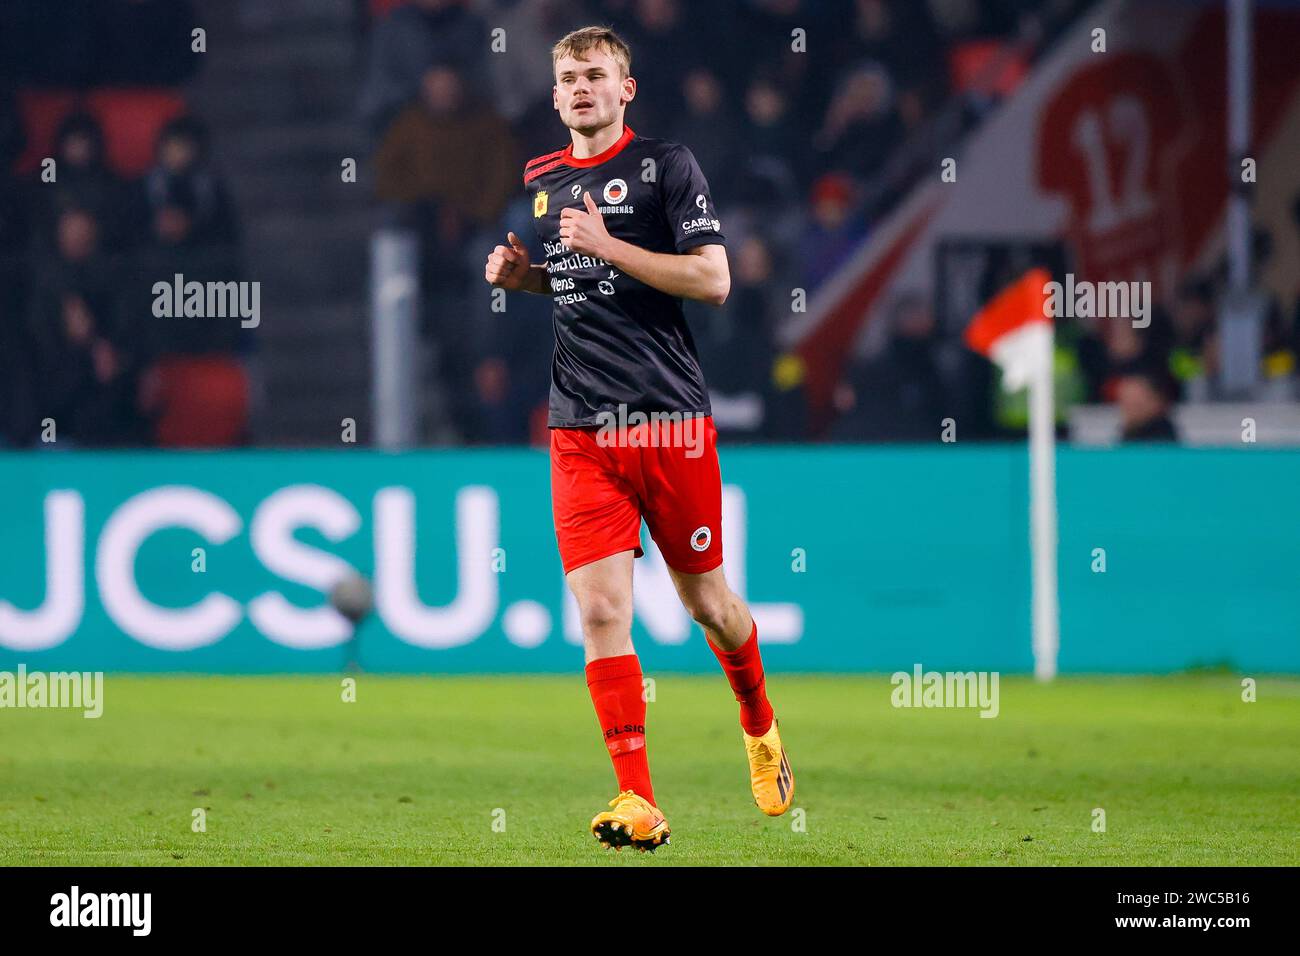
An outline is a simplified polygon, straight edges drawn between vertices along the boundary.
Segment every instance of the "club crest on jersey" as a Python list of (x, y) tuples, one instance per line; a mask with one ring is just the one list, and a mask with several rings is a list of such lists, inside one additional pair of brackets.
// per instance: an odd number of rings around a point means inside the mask
[(603, 197), (606, 204), (618, 204), (626, 197), (628, 189), (626, 181), (620, 178), (616, 178), (609, 181), (605, 186), (603, 192)]
[(539, 190), (534, 199), (534, 203), (533, 212), (534, 218), (539, 218), (545, 215), (548, 209), (548, 193), (544, 190)]
[(707, 526), (701, 526), (692, 533), (691, 540), (691, 548), (699, 553), (707, 550), (711, 542), (711, 529)]
[(598, 207), (600, 212), (604, 215), (623, 214), (631, 214), (635, 211), (632, 204), (623, 204), (622, 201), (628, 198), (629, 192), (627, 182), (619, 177), (609, 181), (604, 187), (602, 195), (605, 205)]

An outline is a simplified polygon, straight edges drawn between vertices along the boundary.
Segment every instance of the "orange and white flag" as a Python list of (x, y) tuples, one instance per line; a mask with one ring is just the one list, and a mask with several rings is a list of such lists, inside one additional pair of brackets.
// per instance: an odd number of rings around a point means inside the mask
[(1047, 295), (1045, 289), (1051, 280), (1048, 271), (1037, 266), (999, 293), (972, 319), (965, 332), (966, 343), (974, 350), (994, 361), (1001, 369), (1004, 389), (1009, 392), (1025, 387), (1037, 375), (1050, 373), (1053, 349), (1053, 322), (1046, 309)]

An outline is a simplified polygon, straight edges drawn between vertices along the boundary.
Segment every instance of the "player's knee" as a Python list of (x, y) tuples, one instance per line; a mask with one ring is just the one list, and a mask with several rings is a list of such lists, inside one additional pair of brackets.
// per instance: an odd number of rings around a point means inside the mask
[(624, 600), (599, 592), (588, 592), (579, 601), (583, 631), (587, 634), (603, 634), (615, 630), (630, 628), (631, 618), (630, 608)]
[(687, 601), (687, 608), (693, 619), (703, 627), (716, 632), (725, 630), (731, 607), (730, 595), (725, 593), (711, 593), (690, 596)]

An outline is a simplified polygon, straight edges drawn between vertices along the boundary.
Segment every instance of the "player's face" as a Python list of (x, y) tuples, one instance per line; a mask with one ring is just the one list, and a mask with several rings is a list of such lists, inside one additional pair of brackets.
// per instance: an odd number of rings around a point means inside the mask
[(624, 106), (631, 101), (635, 93), (635, 79), (621, 77), (618, 62), (602, 50), (591, 50), (585, 60), (578, 60), (568, 55), (556, 62), (556, 83), (553, 94), (555, 106), (565, 126), (589, 134), (619, 121)]

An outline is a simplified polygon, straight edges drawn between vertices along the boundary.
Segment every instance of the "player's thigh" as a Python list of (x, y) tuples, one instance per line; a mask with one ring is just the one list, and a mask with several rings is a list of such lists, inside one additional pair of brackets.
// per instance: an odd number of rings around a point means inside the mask
[(644, 476), (643, 508), (646, 522), (670, 569), (685, 574), (704, 574), (720, 567), (723, 559), (721, 525), (721, 479), (716, 443), (716, 431), (710, 417), (684, 421), (673, 433), (674, 440), (658, 447), (643, 450)]
[(551, 433), (551, 484), (553, 519), (563, 566), (566, 573), (624, 551), (631, 551), (640, 557), (641, 504), (635, 491), (618, 472), (613, 457), (597, 446), (591, 432), (553, 429)]

